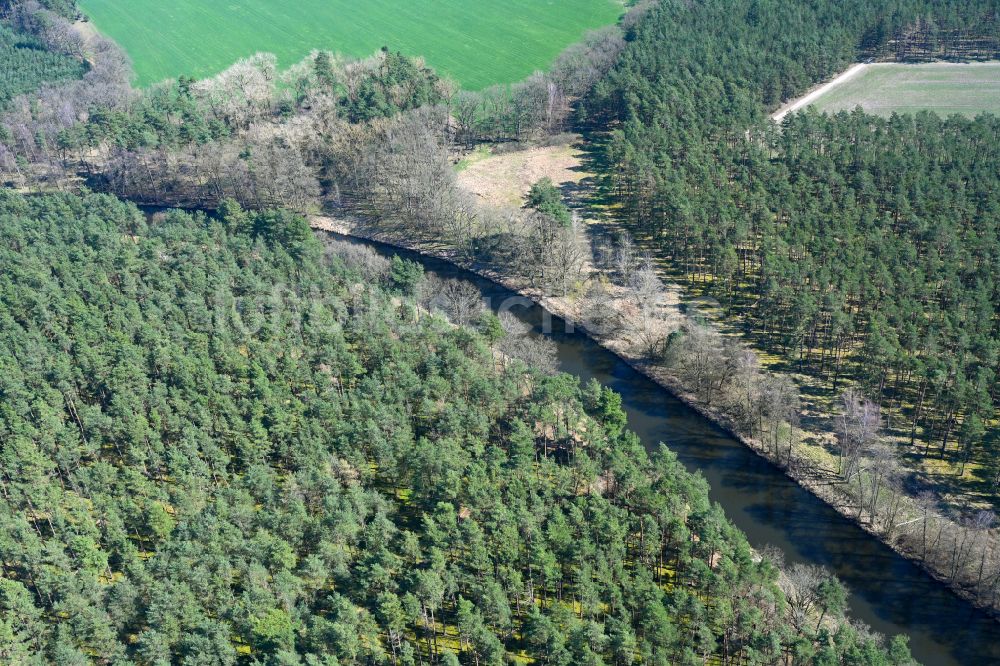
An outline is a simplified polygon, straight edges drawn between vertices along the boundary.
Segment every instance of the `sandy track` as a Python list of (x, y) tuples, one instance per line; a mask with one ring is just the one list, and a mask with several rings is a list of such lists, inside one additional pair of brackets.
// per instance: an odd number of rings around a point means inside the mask
[(780, 123), (787, 114), (798, 110), (808, 105), (817, 99), (826, 92), (852, 78), (868, 67), (866, 63), (860, 63), (854, 65), (830, 81), (815, 88), (805, 95), (786, 104), (771, 116), (774, 121)]

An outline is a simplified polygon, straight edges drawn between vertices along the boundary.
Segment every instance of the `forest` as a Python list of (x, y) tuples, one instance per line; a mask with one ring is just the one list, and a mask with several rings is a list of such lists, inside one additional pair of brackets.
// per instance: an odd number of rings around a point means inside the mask
[[(418, 265), (314, 237), (302, 213), (351, 214), (381, 233), (440, 242), (455, 260), (502, 267), (544, 294), (580, 297), (603, 318), (610, 288), (625, 292), (631, 319), (615, 322), (707, 404), (732, 407), (749, 433), (791, 460), (801, 403), (794, 383), (762, 371), (751, 353), (692, 321), (665, 338), (654, 325), (664, 288), (653, 261), (661, 256), (687, 288), (715, 296), (741, 324), (748, 338), (835, 393), (857, 384), (836, 407), (841, 481), (859, 487), (858, 517), (895, 529), (904, 488), (896, 468), (868, 466), (883, 422), (917, 454), (970, 459), (992, 442), (997, 368), (996, 301), (997, 119), (796, 114), (775, 128), (766, 111), (857, 60), (992, 57), (997, 45), (997, 3), (910, 0), (679, 2), (640, 3), (614, 27), (591, 33), (542, 72), (515, 84), (468, 93), (390, 46), (360, 61), (320, 51), (283, 70), (272, 55), (257, 53), (208, 80), (179, 79), (136, 91), (128, 60), (116, 45), (98, 36), (84, 45), (71, 27), (72, 3), (0, 3), (4, 24), (81, 67), (73, 75), (40, 74), (0, 117), (0, 336), (0, 512), (0, 658), (16, 663), (353, 664), (910, 664), (905, 638), (884, 638), (845, 618), (847, 591), (828, 571), (755, 551), (708, 498), (704, 479), (687, 473), (666, 447), (650, 452), (626, 429), (618, 395), (558, 373), (549, 349), (512, 321), (482, 312), (474, 293), (424, 277)], [(610, 208), (655, 256), (643, 256), (627, 234), (589, 255), (577, 241), (578, 221), (550, 180), (536, 181), (520, 211), (490, 211), (456, 186), (454, 156), (481, 143), (513, 148), (547, 141), (572, 128), (588, 130)], [(945, 569), (981, 603), (997, 603), (1000, 559), (987, 557), (991, 521), (951, 523), (928, 500), (923, 513), (923, 561)], [(210, 211), (145, 214), (117, 198)], [(579, 295), (588, 260), (611, 276)]]
[[(808, 81), (822, 80), (859, 56), (859, 47), (876, 48), (867, 27), (888, 20), (884, 3), (754, 3), (738, 3), (748, 20), (717, 30), (733, 3), (665, 3), (639, 27), (614, 71), (597, 85), (585, 105), (593, 121), (620, 123), (603, 146), (607, 190), (636, 234), (646, 238), (685, 284), (718, 298), (756, 344), (783, 355), (790, 369), (817, 377), (832, 394), (855, 380), (879, 408), (886, 424), (920, 455), (940, 455), (963, 461), (982, 449), (996, 408), (998, 355), (996, 260), (997, 254), (1000, 123), (994, 116), (941, 118), (927, 113), (882, 119), (859, 112), (819, 115), (809, 111), (791, 115), (777, 128), (764, 113)], [(992, 29), (998, 12), (995, 3), (936, 4), (931, 16), (957, 30)], [(917, 2), (899, 4), (881, 40), (932, 9)], [(842, 30), (808, 30), (807, 25), (825, 25), (836, 10)]]
[(709, 654), (733, 664), (771, 663), (784, 656), (798, 663), (910, 664), (905, 641), (888, 644), (843, 620), (844, 590), (828, 573), (790, 597), (782, 591), (773, 559), (755, 557), (743, 537), (707, 499), (705, 481), (686, 472), (666, 448), (650, 455), (625, 428), (619, 398), (607, 389), (558, 374), (539, 374), (518, 361), (498, 362), (498, 330), (486, 313), (469, 329), (419, 306), (420, 271), (317, 240), (299, 215), (276, 212), (251, 213), (230, 202), (213, 216), (171, 212), (150, 217), (106, 195), (2, 195), (0, 400), (0, 652), (7, 663), (115, 663), (500, 664), (516, 653), (544, 664), (702, 663)]
[(47, 50), (42, 42), (31, 34), (19, 32), (0, 22), (0, 59), (3, 63), (0, 73), (0, 110), (5, 109), (14, 98), (22, 94), (32, 92), (44, 83), (82, 77), (86, 66), (77, 59), (65, 54), (57, 53)]

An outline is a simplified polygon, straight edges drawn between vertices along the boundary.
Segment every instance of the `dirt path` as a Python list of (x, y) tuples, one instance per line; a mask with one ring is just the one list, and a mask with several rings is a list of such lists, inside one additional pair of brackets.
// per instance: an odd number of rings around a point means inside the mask
[(780, 123), (786, 115), (805, 107), (817, 99), (826, 92), (854, 77), (865, 69), (870, 65), (863, 63), (857, 63), (831, 80), (814, 88), (805, 95), (784, 105), (770, 117), (776, 122)]

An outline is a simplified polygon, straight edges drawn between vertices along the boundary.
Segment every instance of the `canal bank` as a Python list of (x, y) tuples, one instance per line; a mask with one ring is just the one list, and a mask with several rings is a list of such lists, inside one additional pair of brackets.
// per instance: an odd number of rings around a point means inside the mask
[(557, 307), (542, 308), (553, 303), (500, 284), (508, 279), (482, 267), (461, 268), (448, 258), (372, 238), (360, 238), (365, 232), (338, 221), (323, 219), (314, 221), (314, 226), (351, 242), (365, 244), (384, 254), (403, 254), (422, 263), (429, 273), (472, 282), (494, 307), (519, 297), (525, 305), (511, 310), (540, 334), (548, 335), (557, 343), (562, 369), (586, 381), (593, 377), (622, 394), (630, 426), (649, 448), (665, 442), (691, 470), (700, 470), (712, 486), (712, 496), (756, 548), (774, 544), (785, 552), (789, 562), (803, 562), (831, 567), (852, 591), (851, 616), (883, 634), (909, 633), (914, 656), (924, 664), (1000, 664), (1000, 625), (930, 577), (921, 567), (900, 555), (798, 483), (790, 475), (753, 451), (752, 443), (738, 440), (714, 415), (684, 401), (682, 390), (616, 351), (607, 349), (576, 328), (568, 331)]

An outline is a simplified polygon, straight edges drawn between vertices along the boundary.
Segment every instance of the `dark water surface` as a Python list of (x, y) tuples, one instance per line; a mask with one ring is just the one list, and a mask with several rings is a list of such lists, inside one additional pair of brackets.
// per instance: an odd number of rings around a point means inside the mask
[(760, 457), (637, 371), (581, 333), (567, 333), (563, 321), (501, 286), (445, 262), (381, 244), (332, 234), (335, 238), (369, 246), (384, 255), (398, 254), (420, 262), (428, 273), (472, 282), (495, 309), (503, 307), (557, 343), (561, 370), (579, 377), (584, 383), (593, 377), (622, 395), (629, 426), (650, 449), (665, 442), (688, 469), (701, 471), (711, 486), (711, 496), (757, 548), (771, 543), (785, 552), (787, 562), (804, 562), (830, 567), (850, 589), (850, 616), (862, 620), (883, 635), (908, 634), (913, 657), (927, 666), (974, 665), (1000, 665), (1000, 625), (958, 597), (798, 485)]

